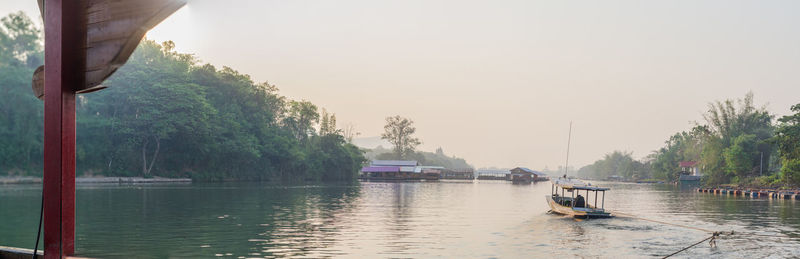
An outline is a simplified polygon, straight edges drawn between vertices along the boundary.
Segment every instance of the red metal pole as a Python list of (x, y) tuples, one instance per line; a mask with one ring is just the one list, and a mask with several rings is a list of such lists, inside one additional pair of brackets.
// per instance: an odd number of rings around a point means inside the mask
[(74, 89), (85, 83), (85, 64), (86, 18), (85, 0), (45, 0), (45, 75), (44, 148), (44, 171), (43, 178), (44, 212), (44, 234), (45, 258), (61, 258), (74, 254), (75, 214), (75, 93)]

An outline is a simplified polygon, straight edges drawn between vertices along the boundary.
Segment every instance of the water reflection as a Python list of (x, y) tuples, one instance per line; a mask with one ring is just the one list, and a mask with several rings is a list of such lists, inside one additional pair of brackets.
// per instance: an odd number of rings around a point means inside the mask
[(360, 194), (357, 185), (353, 188), (321, 188), (317, 191), (309, 193), (305, 192), (288, 192), (289, 196), (285, 198), (290, 202), (269, 204), (269, 206), (260, 206), (260, 211), (266, 215), (264, 222), (257, 225), (261, 230), (255, 237), (247, 240), (254, 246), (248, 256), (259, 256), (267, 258), (280, 257), (296, 257), (300, 256), (313, 257), (323, 257), (340, 255), (343, 253), (330, 249), (339, 240), (335, 237), (340, 234), (338, 225), (342, 219), (342, 215), (352, 214), (354, 201), (358, 199)]
[[(82, 255), (105, 258), (281, 258), (285, 257), (424, 258), (519, 258), (542, 257), (661, 257), (706, 237), (701, 231), (624, 217), (582, 221), (546, 213), (548, 208), (543, 197), (551, 192), (550, 184), (514, 185), (504, 182), (445, 182), (436, 183), (349, 183), (306, 186), (288, 186), (251, 183), (127, 186), (114, 185), (78, 186), (78, 202), (77, 251)], [(613, 188), (605, 197), (606, 208), (656, 220), (713, 230), (734, 230), (738, 233), (754, 233), (768, 237), (737, 235), (720, 239), (717, 249), (702, 245), (685, 252), (686, 257), (800, 257), (800, 206), (796, 201), (744, 198), (693, 192), (669, 185), (653, 185), (598, 183)], [(0, 233), (14, 233), (18, 235), (0, 235), (0, 244), (27, 247), (33, 243), (41, 189), (35, 186), (0, 186)]]

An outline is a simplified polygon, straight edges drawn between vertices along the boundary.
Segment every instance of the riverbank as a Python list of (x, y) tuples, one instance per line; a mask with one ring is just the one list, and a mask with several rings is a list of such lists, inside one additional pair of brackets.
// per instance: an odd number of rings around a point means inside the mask
[[(164, 183), (187, 182), (192, 182), (192, 179), (188, 178), (171, 178), (155, 177), (151, 178), (135, 177), (76, 177), (76, 183), (133, 183), (137, 184), (140, 183)], [(0, 179), (0, 184), (33, 184), (42, 183), (42, 178), (38, 177), (14, 177), (2, 176)]]

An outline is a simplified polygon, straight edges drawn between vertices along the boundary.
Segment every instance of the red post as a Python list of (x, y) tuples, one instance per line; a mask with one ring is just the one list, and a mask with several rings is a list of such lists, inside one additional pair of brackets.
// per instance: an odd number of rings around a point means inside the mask
[(45, 258), (61, 258), (74, 254), (75, 214), (75, 95), (74, 89), (85, 82), (86, 5), (84, 0), (45, 0), (45, 76), (44, 147), (44, 172), (43, 176), (44, 214), (44, 246)]

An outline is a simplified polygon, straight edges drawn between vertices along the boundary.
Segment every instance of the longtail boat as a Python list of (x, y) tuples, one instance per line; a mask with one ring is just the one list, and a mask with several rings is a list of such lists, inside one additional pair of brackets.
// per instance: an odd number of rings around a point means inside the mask
[[(604, 210), (604, 195), (610, 188), (599, 187), (588, 184), (576, 179), (560, 178), (556, 179), (552, 179), (551, 195), (545, 197), (553, 213), (571, 216), (578, 218), (603, 218), (614, 217), (609, 213)], [(594, 205), (589, 204), (590, 191), (593, 195)], [(600, 200), (600, 206), (598, 206), (598, 193), (602, 193), (602, 197)], [(586, 196), (581, 196), (585, 193)]]

